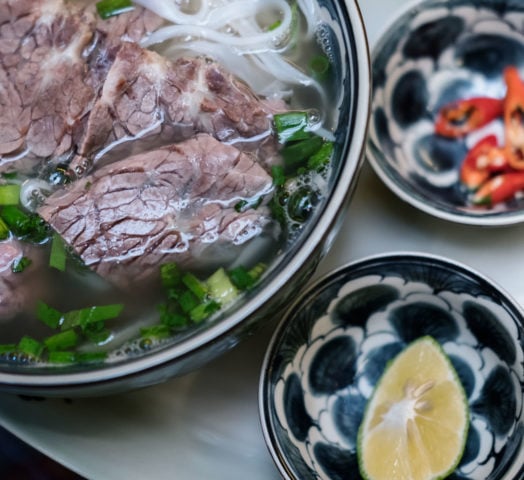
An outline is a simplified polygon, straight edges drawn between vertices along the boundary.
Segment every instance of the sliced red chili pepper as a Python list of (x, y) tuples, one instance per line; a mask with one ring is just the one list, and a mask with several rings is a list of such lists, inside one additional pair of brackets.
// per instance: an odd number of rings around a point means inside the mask
[(490, 206), (510, 199), (518, 192), (524, 190), (524, 172), (508, 172), (493, 177), (486, 182), (482, 186), (475, 194), (472, 200), (475, 205), (486, 205)]
[(494, 135), (489, 135), (478, 142), (469, 150), (461, 166), (460, 173), (460, 180), (468, 189), (475, 190), (490, 177), (490, 172), (488, 168), (490, 151), (498, 146), (497, 137)]
[(509, 163), (511, 167), (519, 170), (524, 169), (524, 83), (521, 78), (519, 72), (514, 66), (505, 68), (504, 75), (507, 88), (504, 110), (504, 122), (506, 146), (510, 153)]
[(497, 118), (502, 116), (504, 112), (504, 100), (488, 97), (476, 97), (468, 99), (454, 101), (443, 106), (439, 111), (435, 124), (435, 132), (439, 135), (452, 138), (456, 138), (464, 136), (471, 132), (484, 126)]

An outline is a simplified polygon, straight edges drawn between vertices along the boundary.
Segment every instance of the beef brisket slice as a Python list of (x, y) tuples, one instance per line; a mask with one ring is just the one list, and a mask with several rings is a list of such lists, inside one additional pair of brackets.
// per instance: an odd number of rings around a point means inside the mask
[(74, 249), (88, 266), (114, 284), (123, 287), (158, 275), (159, 264), (172, 261), (189, 267), (207, 247), (218, 244), (240, 245), (259, 234), (270, 218), (266, 206), (239, 212), (234, 208), (243, 199), (252, 201), (272, 191), (272, 179), (253, 157), (218, 141), (208, 134), (200, 134), (194, 138), (107, 165), (48, 198), (39, 213)]
[(163, 138), (169, 138), (170, 143), (180, 141), (193, 136), (197, 133), (208, 133), (222, 141), (248, 139), (271, 132), (272, 113), (268, 103), (260, 100), (250, 89), (217, 63), (204, 58), (181, 58), (172, 62), (154, 52), (142, 48), (134, 43), (129, 42), (122, 45), (108, 74), (102, 92), (89, 118), (84, 139), (79, 149), (79, 156), (71, 163), (71, 168), (79, 177), (85, 173), (94, 154), (113, 143), (123, 139), (132, 139), (138, 136), (157, 134), (163, 129)]
[(45, 158), (71, 154), (84, 130), (84, 119), (91, 110), (101, 88), (102, 83), (123, 39), (138, 41), (148, 28), (158, 27), (161, 23), (159, 18), (141, 8), (122, 15), (104, 25), (97, 16), (94, 3), (85, 1), (65, 2), (61, 0), (36, 0), (32, 1), (4, 0), (0, 5), (0, 169), (29, 169), (20, 165), (19, 159), (23, 157), (29, 167)]

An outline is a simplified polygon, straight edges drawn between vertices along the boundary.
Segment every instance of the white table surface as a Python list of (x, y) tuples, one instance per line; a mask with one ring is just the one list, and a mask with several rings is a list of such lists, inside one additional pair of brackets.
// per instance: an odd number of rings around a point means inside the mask
[[(188, 375), (148, 389), (106, 398), (65, 400), (57, 399), (27, 401), (7, 394), (0, 394), (0, 424), (33, 446), (87, 478), (98, 480), (158, 480), (165, 479), (188, 480), (276, 480), (280, 477), (266, 448), (259, 424), (257, 397), (260, 366), (272, 328), (268, 325), (251, 338), (212, 364)], [(434, 218), (402, 202), (384, 186), (369, 166), (365, 165), (354, 197), (333, 247), (318, 269), (316, 277), (344, 263), (375, 254), (394, 251), (417, 251), (441, 255), (468, 264), (493, 280), (524, 306), (524, 225), (492, 229), (458, 225)], [(371, 47), (389, 20), (408, 0), (362, 0), (360, 4)]]

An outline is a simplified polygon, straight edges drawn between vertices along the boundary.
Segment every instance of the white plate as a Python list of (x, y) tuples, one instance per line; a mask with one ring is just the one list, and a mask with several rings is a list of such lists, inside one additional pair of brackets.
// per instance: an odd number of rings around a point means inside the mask
[[(98, 480), (144, 479), (209, 480), (276, 480), (280, 477), (265, 446), (258, 419), (257, 402), (258, 381), (262, 360), (274, 323), (265, 326), (253, 337), (209, 366), (188, 375), (148, 389), (107, 398), (72, 400), (29, 400), (0, 393), (0, 424), (33, 446), (87, 478)], [(462, 226), (434, 218), (404, 203), (388, 190), (366, 164), (362, 172), (356, 192), (338, 236), (329, 254), (320, 265), (316, 277), (344, 263), (377, 253), (405, 250), (424, 252), (446, 256), (470, 265), (496, 282), (524, 306), (524, 226), (487, 229), (473, 226)], [(371, 45), (375, 42), (391, 15), (410, 0), (365, 0), (361, 5)]]

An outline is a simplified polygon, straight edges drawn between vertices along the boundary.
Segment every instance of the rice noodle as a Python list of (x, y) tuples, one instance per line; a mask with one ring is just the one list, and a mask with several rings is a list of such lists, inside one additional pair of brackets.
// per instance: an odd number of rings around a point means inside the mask
[[(176, 0), (135, 0), (135, 3), (141, 5), (168, 20), (170, 24), (156, 31), (141, 42), (144, 47), (163, 44), (172, 39), (179, 40), (164, 48), (166, 52), (176, 55), (183, 51), (191, 50), (214, 57), (223, 63), (232, 66), (236, 74), (245, 81), (259, 94), (286, 97), (292, 94), (293, 85), (311, 87), (323, 97), (324, 91), (317, 82), (281, 55), (285, 51), (296, 25), (297, 19), (292, 9), (286, 0), (214, 0), (202, 1), (194, 13), (184, 13)], [(318, 9), (315, 0), (297, 0), (297, 5), (306, 20), (306, 34), (309, 38), (314, 35), (318, 18)], [(256, 19), (266, 12), (279, 12), (279, 23), (275, 28), (263, 30)], [(270, 92), (269, 88), (276, 88), (275, 92)]]

